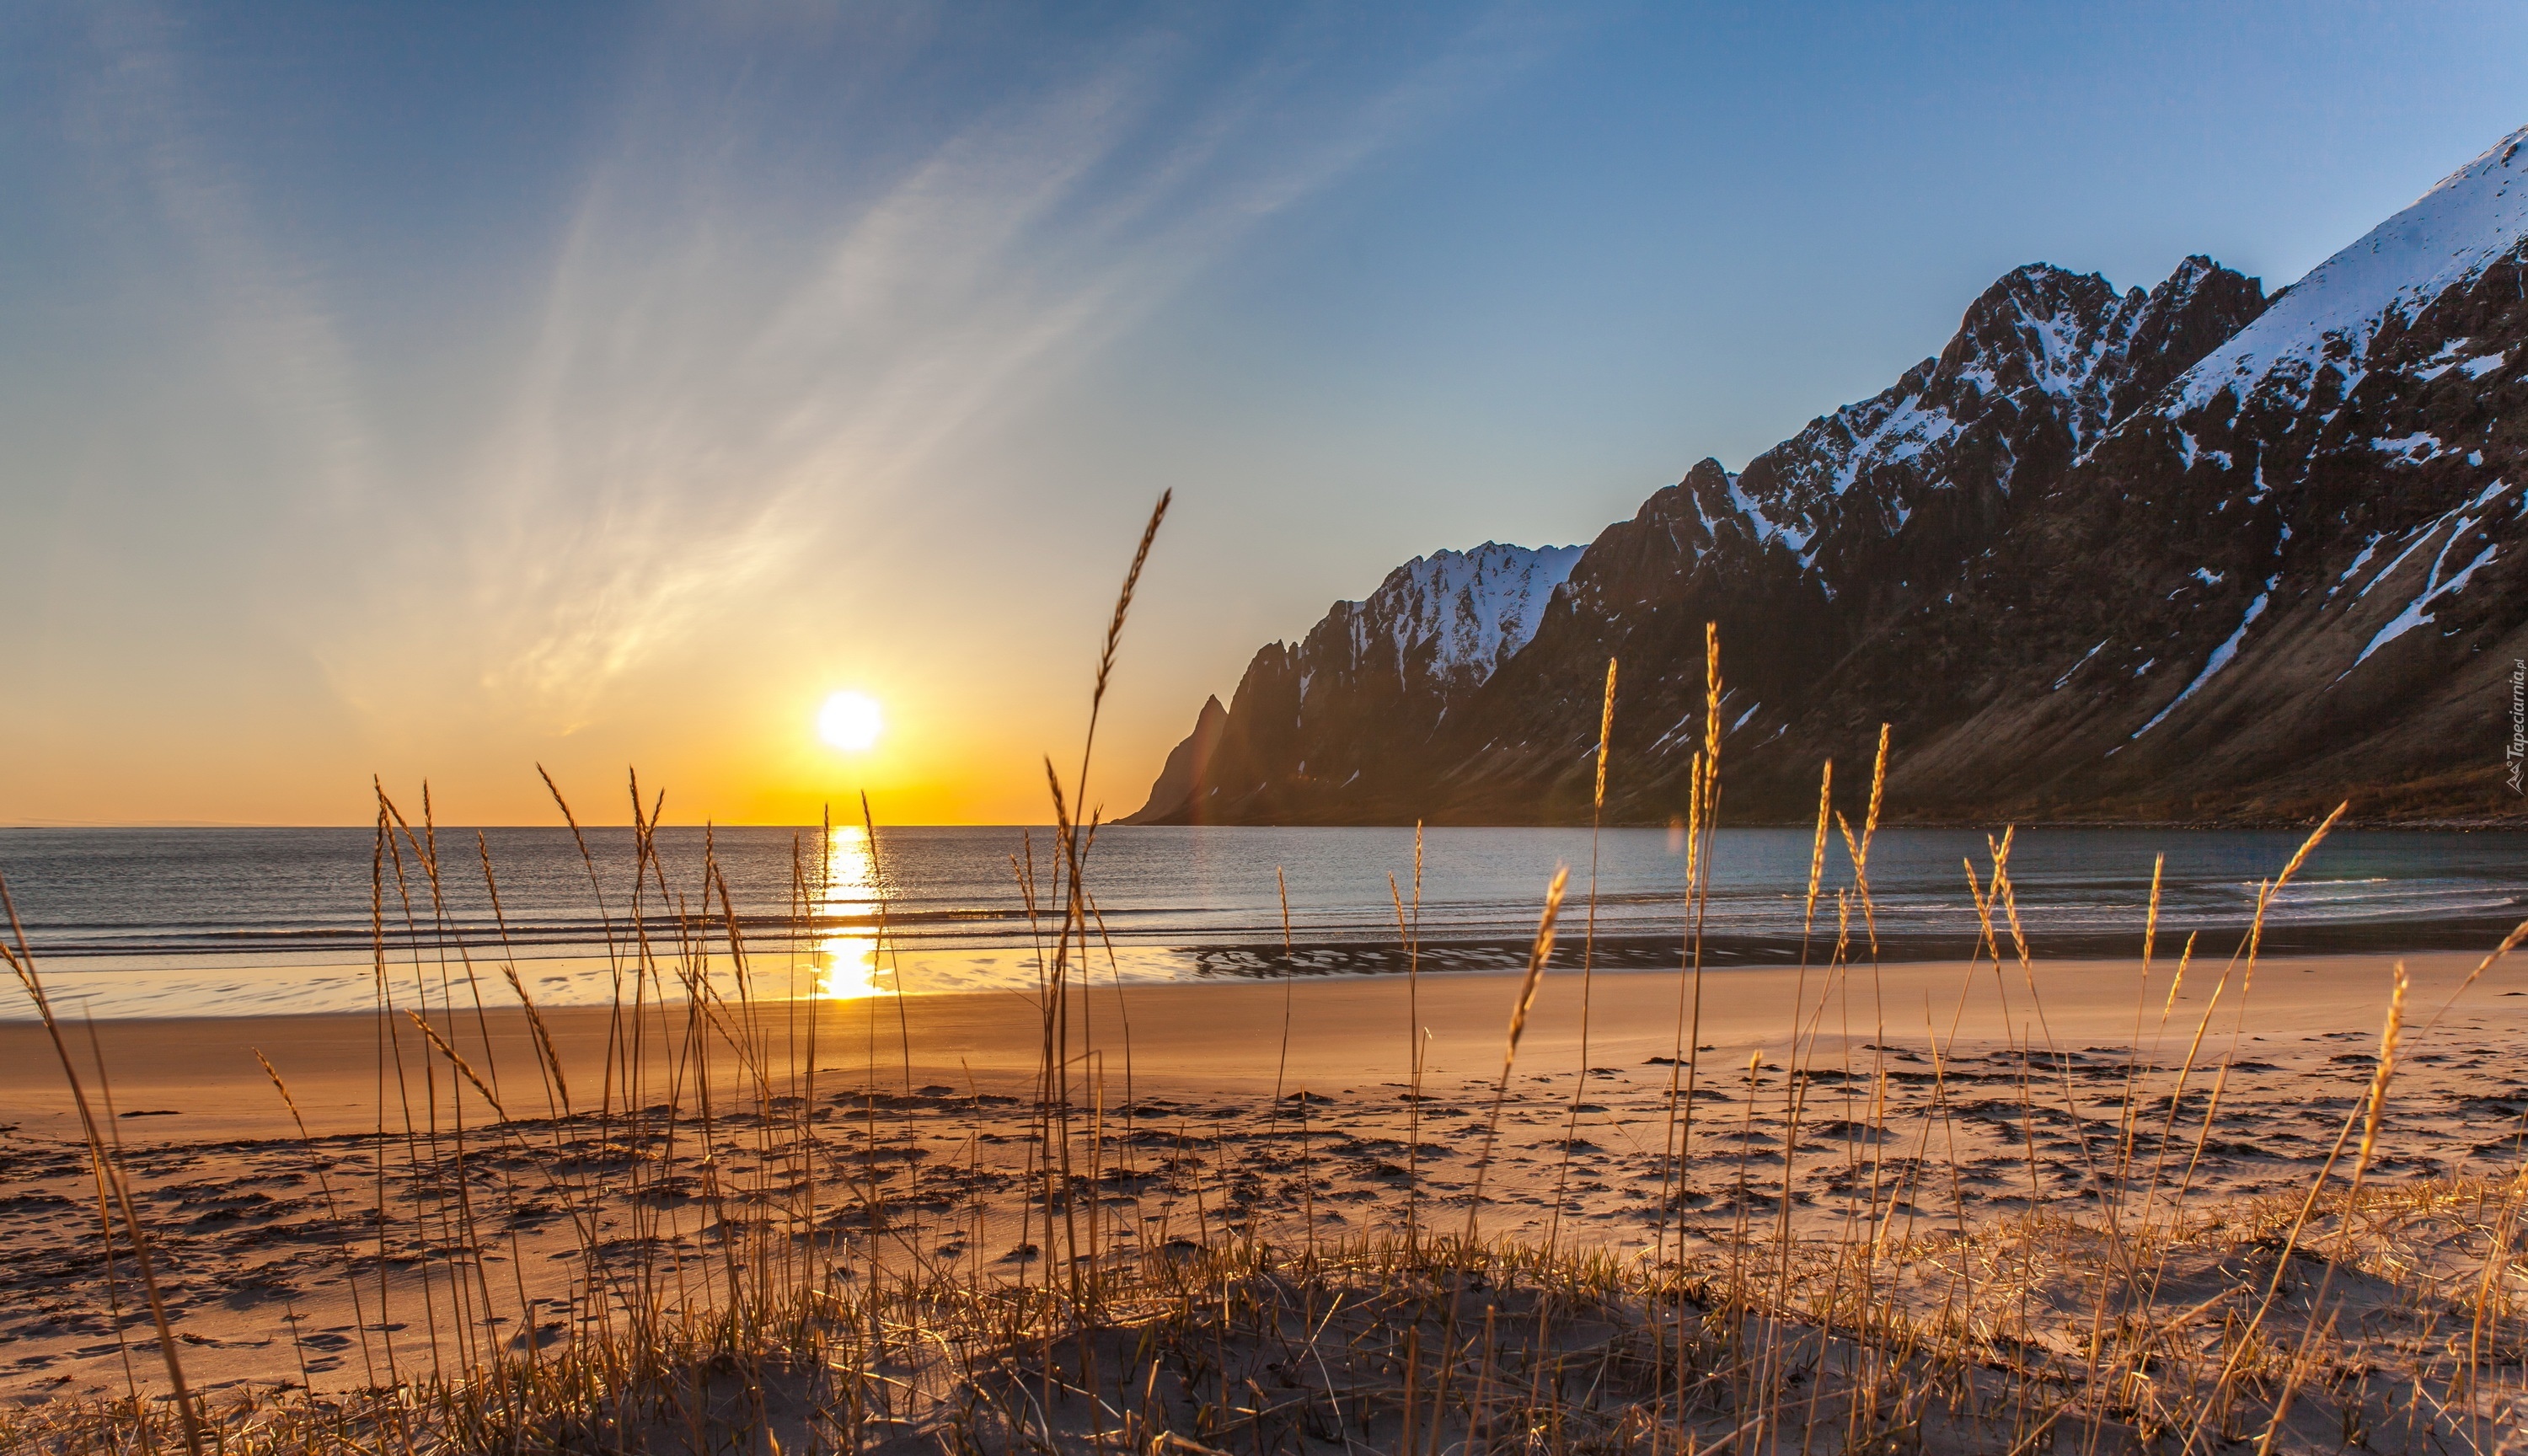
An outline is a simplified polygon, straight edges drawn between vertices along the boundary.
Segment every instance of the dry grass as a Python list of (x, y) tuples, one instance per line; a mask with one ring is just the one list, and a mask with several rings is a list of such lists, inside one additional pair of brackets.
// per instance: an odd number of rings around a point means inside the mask
[[(1282, 1220), (1233, 1219), (1254, 1174), (1154, 1125), (1122, 1067), (1084, 1054), (1103, 929), (1086, 879), (1098, 824), (1084, 788), (1047, 766), (1056, 829), (1012, 864), (1038, 937), (1042, 1048), (1022, 1177), (984, 1175), (982, 1094), (968, 1088), (962, 1153), (914, 1177), (915, 1107), (943, 1105), (891, 1063), (875, 1002), (854, 1046), (817, 1045), (835, 1023), (797, 996), (799, 963), (758, 964), (715, 865), (673, 885), (654, 844), (661, 802), (631, 785), (637, 867), (631, 904), (605, 906), (616, 992), (601, 1084), (573, 1085), (505, 947), (453, 934), (436, 827), (379, 793), (374, 881), (378, 1075), (374, 1131), (307, 1150), (364, 1153), (367, 1187), (319, 1180), (362, 1337), (355, 1387), (192, 1395), (162, 1312), (111, 1111), (53, 1028), (80, 1106), (97, 1194), (96, 1235), (130, 1393), (0, 1414), (10, 1451), (330, 1453), (961, 1451), (1132, 1452), (1744, 1452), (2504, 1451), (2528, 1449), (2528, 1309), (2519, 1246), (2528, 1176), (2372, 1182), (2400, 1058), (2438, 1023), (2387, 999), (2376, 1067), (2307, 1187), (2248, 1203), (2208, 1201), (2194, 1186), (2238, 1043), (2215, 1022), (2254, 977), (2262, 919), (2224, 965), (2158, 961), (2153, 894), (2128, 1055), (2103, 1074), (2052, 1041), (2011, 877), (2008, 834), (1965, 873), (1985, 932), (1973, 976), (2023, 997), (2033, 1037), (2010, 1049), (2032, 1191), (2022, 1211), (1970, 1218), (1955, 1136), (1964, 1102), (1950, 1090), (1957, 1027), (1927, 1029), (1929, 1095), (1900, 1112), (1879, 1003), (1868, 865), (1888, 752), (1883, 734), (1862, 826), (1833, 815), (1828, 766), (1805, 899), (1812, 928), (1786, 1067), (1701, 1066), (1702, 936), (1721, 785), (1717, 641), (1709, 643), (1709, 731), (1691, 780), (1683, 950), (1653, 1235), (1639, 1250), (1593, 1249), (1559, 1229), (1582, 1091), (1573, 1090), (1549, 1237), (1527, 1245), (1484, 1235), (1485, 1179), (1524, 1020), (1554, 942), (1565, 877), (1549, 890), (1469, 1192), (1427, 1191), (1419, 1160), (1424, 1039), (1406, 1026), (1410, 1118), (1402, 1201), (1387, 1230), (1339, 1236), (1318, 1222), (1308, 1098), (1274, 1096), (1266, 1128), (1302, 1194)], [(1779, 1104), (1779, 1174), (1694, 1118), (1715, 1082)], [(1164, 1174), (1195, 1203), (1195, 1225), (1160, 1242), (1117, 1238), (1113, 1190)], [(1792, 1172), (1824, 1118), (1872, 1132), (1810, 1156), (1839, 1160), (1840, 1212), (1803, 1210)], [(2076, 1142), (2088, 1189), (2075, 1198), (2033, 1196), (2038, 1127)], [(795, 856), (797, 941), (822, 932), (831, 834)], [(493, 1014), (528, 1018), (532, 1066), (490, 1058)], [(1156, 512), (1107, 632), (1091, 711), (1102, 699)], [(1411, 900), (1394, 885), (1398, 937), (1418, 977), (1419, 838)], [(2197, 1024), (2170, 1024), (2182, 978), (2220, 977)], [(2, 951), (40, 1007), (41, 978), (22, 938)], [(819, 1061), (859, 1060), (857, 1087), (819, 1087)], [(1724, 1207), (1726, 1230), (1688, 1237), (1686, 1211)], [(1829, 830), (1845, 843), (1851, 882), (1825, 883)], [(531, 1288), (521, 1224), (548, 1234)], [(465, 871), (499, 882), (479, 840)]]

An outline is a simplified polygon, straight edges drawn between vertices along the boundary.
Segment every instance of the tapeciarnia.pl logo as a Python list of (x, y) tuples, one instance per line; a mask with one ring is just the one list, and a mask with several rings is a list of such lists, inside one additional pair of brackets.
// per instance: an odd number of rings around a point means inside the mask
[(2507, 782), (2514, 795), (2528, 793), (2523, 790), (2523, 769), (2528, 769), (2528, 659), (2514, 659), (2513, 671), (2510, 677), (2510, 737), (2505, 749)]

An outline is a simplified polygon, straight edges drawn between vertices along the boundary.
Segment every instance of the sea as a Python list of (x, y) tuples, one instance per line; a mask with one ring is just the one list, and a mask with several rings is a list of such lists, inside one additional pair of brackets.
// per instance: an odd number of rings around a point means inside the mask
[[(0, 873), (31, 962), (58, 1011), (99, 1017), (361, 1012), (407, 982), (436, 997), (458, 979), (490, 1004), (529, 996), (546, 1005), (606, 1004), (645, 968), (671, 995), (709, 979), (764, 997), (1037, 991), (1066, 891), (1047, 827), (832, 828), (660, 828), (646, 863), (628, 828), (400, 830), (389, 841), (361, 828), (0, 829)], [(1092, 933), (1065, 957), (1081, 974), (1132, 982), (1475, 970), (1523, 964), (1556, 867), (1571, 872), (1555, 962), (1620, 970), (1675, 967), (1699, 931), (1704, 964), (1716, 969), (1798, 960), (1964, 958), (1979, 944), (1998, 844), (1981, 830), (1882, 828), (1868, 849), (1865, 896), (1849, 845), (1833, 836), (1810, 902), (1811, 832), (1724, 828), (1714, 839), (1708, 896), (1689, 905), (1684, 835), (1657, 829), (1431, 828), (1417, 849), (1411, 828), (1107, 827), (1085, 849), (1082, 886)], [(1991, 904), (1995, 941), (2015, 959), (2014, 932), (2045, 962), (2140, 956), (2157, 882), (2157, 951), (2230, 954), (2304, 832), (2081, 827), (2020, 829), (2007, 846), (2011, 896)], [(2267, 905), (2264, 954), (2487, 949), (2528, 913), (2528, 832), (2338, 830)], [(32, 1015), (33, 1000), (16, 984), (0, 987), (0, 1019)]]

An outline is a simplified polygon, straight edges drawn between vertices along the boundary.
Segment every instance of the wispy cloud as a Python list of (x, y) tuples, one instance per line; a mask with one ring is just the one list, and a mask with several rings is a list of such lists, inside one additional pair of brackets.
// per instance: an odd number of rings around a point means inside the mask
[(766, 194), (797, 174), (746, 175), (784, 116), (725, 100), (727, 57), (694, 58), (704, 83), (642, 96), (622, 130), (632, 141), (595, 170), (554, 267), (534, 350), (454, 528), (472, 599), (482, 687), (553, 728), (579, 722), (620, 677), (741, 603), (758, 602), (851, 517), (869, 518), (934, 474), (950, 444), (1094, 356), (1275, 216), (1317, 194), (1497, 77), (1505, 51), (1479, 26), (1444, 52), (1343, 94), (1311, 94), (1290, 56), (1268, 56), (1225, 76), (1195, 73), (1209, 58), (1178, 35), (1154, 32), (1029, 91), (980, 107), (876, 185), (818, 198)]
[(90, 11), (89, 36), (101, 60), (82, 109), (81, 126), (102, 168), (128, 172), (143, 184), (205, 289), (196, 304), (205, 312), (228, 370), (225, 386), (246, 398), (292, 456), (281, 488), (324, 503), (342, 504), (358, 498), (374, 482), (373, 449), (350, 358), (314, 269), (260, 221), (249, 187), (220, 151), (200, 111), (198, 87), (185, 63), (191, 37), (179, 15), (146, 4), (112, 4)]
[[(548, 192), (556, 211), (495, 230), (501, 250), (439, 272), (434, 369), (469, 374), (470, 389), (448, 390), (397, 347), (412, 301), (375, 308), (359, 270), (286, 193), (288, 176), (245, 166), (235, 97), (210, 84), (201, 19), (138, 3), (83, 11), (95, 65), (81, 124), (106, 188), (143, 197), (162, 234), (152, 266), (182, 314), (160, 330), (223, 360), (224, 379), (186, 385), (221, 422), (195, 448), (266, 537), (199, 543), (202, 552), (260, 553), (282, 624), (356, 716), (413, 726), (504, 721), (531, 734), (580, 727), (645, 669), (774, 601), (808, 565), (849, 550), (905, 504), (1024, 488), (952, 479), (952, 463), (979, 436), (1077, 375), (1267, 227), (1466, 104), (1530, 54), (1517, 9), (1478, 19), (1452, 34), (1361, 44), (1344, 13), (1292, 11), (1234, 35), (1222, 21), (1162, 15), (1113, 33), (996, 39), (978, 77), (963, 38), (892, 23), (660, 8), (619, 57), (611, 97), (577, 97), (583, 147)], [(490, 283), (479, 297), (454, 292), (457, 276)]]

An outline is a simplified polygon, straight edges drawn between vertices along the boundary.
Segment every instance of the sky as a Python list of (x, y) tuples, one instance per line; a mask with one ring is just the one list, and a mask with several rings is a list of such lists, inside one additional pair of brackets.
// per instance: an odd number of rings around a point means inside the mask
[[(2199, 251), (2281, 287), (2528, 119), (2528, 8), (2489, 5), (1089, 4), (81, 5), (33, 0), (0, 10), (0, 824), (366, 823), (374, 780), (452, 823), (552, 823), (541, 764), (590, 821), (622, 821), (632, 768), (677, 822), (808, 823), (866, 790), (881, 823), (1044, 822), (1043, 755), (1075, 762), (1112, 598), (1155, 497), (1174, 491), (1107, 696), (1087, 801), (1129, 812), (1208, 693), (1228, 699), (1250, 655), (1433, 548), (1586, 542), (1707, 454), (1732, 466), (1937, 350), (1974, 295), (2010, 267), (2040, 260), (2145, 287)], [(884, 728), (865, 751), (820, 742), (818, 708), (839, 691), (877, 702)]]

